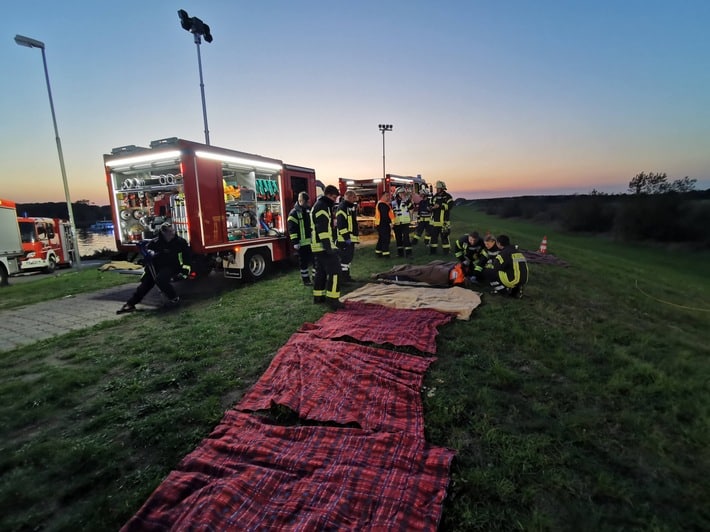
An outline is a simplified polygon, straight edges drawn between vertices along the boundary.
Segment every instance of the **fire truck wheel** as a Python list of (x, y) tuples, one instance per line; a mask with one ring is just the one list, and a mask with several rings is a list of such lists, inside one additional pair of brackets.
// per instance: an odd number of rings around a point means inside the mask
[(0, 264), (0, 287), (8, 286), (9, 282), (8, 281), (8, 273), (5, 268), (3, 264)]
[(271, 262), (269, 256), (268, 250), (264, 249), (255, 249), (247, 252), (245, 259), (245, 279), (252, 281), (257, 281), (264, 277), (268, 270)]
[(48, 259), (47, 265), (44, 269), (45, 274), (46, 273), (53, 273), (56, 269), (56, 257), (52, 256), (51, 255)]

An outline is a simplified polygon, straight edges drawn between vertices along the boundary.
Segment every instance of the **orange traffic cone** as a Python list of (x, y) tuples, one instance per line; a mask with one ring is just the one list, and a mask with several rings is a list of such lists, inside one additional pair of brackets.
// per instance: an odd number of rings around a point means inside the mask
[(544, 236), (542, 241), (540, 245), (540, 247), (538, 251), (543, 254), (546, 254), (547, 252), (547, 238), (548, 237)]

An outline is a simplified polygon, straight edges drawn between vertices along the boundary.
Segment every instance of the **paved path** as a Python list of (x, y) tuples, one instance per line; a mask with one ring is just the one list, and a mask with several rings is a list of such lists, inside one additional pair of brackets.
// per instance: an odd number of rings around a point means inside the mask
[[(105, 321), (119, 319), (127, 314), (117, 315), (116, 312), (134, 291), (138, 283), (138, 276), (135, 282), (94, 292), (84, 293), (34, 304), (23, 307), (0, 311), (0, 352), (6, 351), (41, 340), (64, 334), (71, 331), (86, 328)], [(153, 289), (138, 307), (150, 309), (159, 307), (162, 303), (159, 290)]]

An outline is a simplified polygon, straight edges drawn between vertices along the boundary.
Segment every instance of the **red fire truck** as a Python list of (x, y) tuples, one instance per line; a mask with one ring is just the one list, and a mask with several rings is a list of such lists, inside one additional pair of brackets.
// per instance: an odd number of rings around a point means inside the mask
[(384, 192), (389, 192), (393, 197), (397, 188), (402, 187), (413, 197), (413, 201), (418, 202), (418, 194), (424, 188), (429, 188), (426, 182), (420, 175), (414, 176), (403, 176), (392, 174), (386, 174), (385, 178), (363, 179), (356, 180), (345, 178), (339, 178), (339, 191), (342, 196), (348, 188), (352, 190), (358, 195), (358, 222), (363, 232), (368, 232), (374, 230), (374, 219), (376, 203)]
[(23, 250), (26, 256), (20, 260), (21, 271), (41, 269), (50, 274), (58, 267), (70, 267), (74, 259), (74, 250), (71, 224), (67, 221), (55, 218), (37, 217), (18, 217), (17, 221), (19, 225)]
[(280, 160), (175, 138), (152, 141), (149, 149), (133, 145), (116, 148), (103, 157), (112, 213), (117, 250), (135, 254), (139, 240), (155, 237), (162, 222), (171, 222), (179, 235), (188, 241), (194, 254), (193, 271), (202, 276), (213, 269), (223, 270), (225, 277), (255, 280), (263, 277), (272, 263), (292, 257), (292, 250), (287, 233), (287, 216), (296, 201), (299, 192), (305, 191), (314, 199), (317, 192), (314, 169), (286, 164)]

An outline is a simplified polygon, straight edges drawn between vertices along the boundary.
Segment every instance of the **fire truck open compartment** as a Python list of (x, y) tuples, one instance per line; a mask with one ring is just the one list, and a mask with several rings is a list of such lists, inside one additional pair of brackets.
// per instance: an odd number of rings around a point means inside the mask
[(154, 237), (163, 222), (171, 222), (179, 235), (186, 239), (195, 255), (210, 259), (210, 266), (223, 267), (226, 276), (260, 278), (272, 262), (282, 260), (291, 254), (290, 243), (286, 233), (286, 218), (301, 190), (315, 196), (315, 173), (313, 169), (284, 164), (280, 160), (179, 139), (171, 138), (152, 142), (150, 148), (127, 146), (114, 149), (110, 155), (105, 155), (106, 176), (114, 220), (116, 241), (119, 251), (135, 251), (137, 241)]

